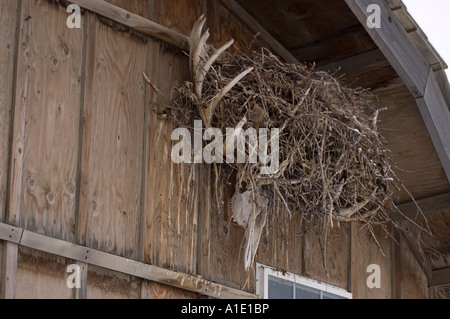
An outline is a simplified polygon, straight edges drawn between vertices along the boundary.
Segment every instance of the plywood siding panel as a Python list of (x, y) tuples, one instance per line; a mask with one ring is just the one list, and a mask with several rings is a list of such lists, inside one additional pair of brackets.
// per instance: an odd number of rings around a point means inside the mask
[(82, 65), (83, 33), (82, 29), (70, 29), (66, 27), (67, 14), (64, 8), (42, 1), (24, 0), (22, 4), (17, 73), (14, 125), (12, 170), (11, 203), (10, 222), (18, 223), (19, 219), (22, 227), (61, 239), (74, 240), (78, 158), (79, 146), (79, 124), (82, 81)]
[(147, 128), (146, 188), (145, 203), (146, 210), (145, 215), (144, 253), (146, 261), (162, 267), (167, 267), (194, 274), (196, 270), (196, 208), (197, 199), (196, 195), (197, 171), (195, 165), (177, 165), (171, 159), (171, 151), (172, 147), (171, 134), (175, 126), (168, 121), (161, 118), (160, 114), (168, 104), (176, 86), (185, 80), (189, 80), (188, 59), (177, 50), (172, 49), (161, 43), (154, 41), (150, 47), (150, 77), (154, 84), (161, 91), (162, 95), (152, 91), (150, 98), (151, 102)]
[(210, 175), (211, 170), (206, 169), (201, 173), (201, 177), (205, 179), (205, 185), (201, 185), (201, 193), (205, 194), (210, 194), (209, 200), (203, 197), (201, 203), (210, 203), (210, 210), (199, 210), (199, 274), (204, 278), (228, 286), (249, 291), (253, 291), (254, 287), (255, 273), (251, 268), (247, 273), (244, 267), (244, 252), (245, 248), (244, 237), (244, 229), (229, 220), (225, 218), (224, 197), (225, 188), (219, 184), (218, 190), (219, 194), (220, 207), (217, 208), (214, 181), (214, 175)]
[(3, 267), (3, 260), (4, 242), (2, 241), (0, 241), (0, 294), (0, 298), (3, 298), (2, 294), (2, 290), (3, 290), (1, 287), (3, 287)]
[[(380, 228), (376, 228), (374, 233), (382, 251), (381, 252), (368, 230), (361, 225), (354, 223), (352, 225), (351, 269), (352, 287), (353, 298), (358, 299), (391, 299), (391, 281), (392, 283), (391, 271), (392, 267), (391, 262), (391, 237), (386, 237), (386, 233)], [(367, 267), (372, 264), (379, 265), (381, 273), (381, 288), (368, 289), (366, 282), (371, 273), (367, 273)]]
[(199, 295), (195, 293), (157, 283), (156, 282), (144, 281), (141, 286), (141, 298), (144, 299), (198, 299)]
[(414, 255), (411, 251), (404, 237), (401, 236), (399, 249), (400, 253), (400, 273), (398, 274), (400, 283), (400, 295), (401, 299), (429, 299), (429, 294), (428, 281), (426, 276), (420, 265)]
[[(231, 47), (228, 52), (237, 53), (240, 51), (245, 52), (255, 49), (262, 44), (255, 38), (255, 34), (249, 30), (218, 1), (207, 0), (207, 26), (210, 28), (211, 36), (208, 43), (217, 48), (232, 39), (236, 40), (234, 44), (236, 48)], [(253, 46), (249, 44), (254, 44)]]
[(307, 233), (304, 238), (304, 265), (303, 274), (307, 277), (321, 281), (346, 289), (348, 289), (348, 279), (350, 268), (350, 225), (347, 223), (341, 223), (339, 226), (335, 220), (335, 224), (333, 228), (329, 227), (327, 234), (322, 238), (326, 255), (326, 263), (328, 276), (323, 265), (322, 248), (317, 236), (314, 232)]
[(9, 147), (11, 124), (11, 118), (13, 107), (12, 99), (13, 95), (13, 85), (14, 81), (13, 74), (15, 62), (16, 37), (18, 1), (14, 0), (6, 0), (0, 2), (0, 16), (2, 17), (0, 21), (0, 37), (2, 41), (0, 45), (0, 222), (4, 222), (6, 215), (7, 183), (8, 177)]
[(140, 296), (139, 290), (140, 284), (140, 280), (132, 276), (108, 270), (90, 265), (88, 270), (87, 283), (87, 299), (138, 299)]
[(197, 20), (203, 13), (203, 3), (208, 0), (155, 0), (155, 21), (173, 30), (186, 35), (190, 35), (192, 27)]
[(302, 272), (302, 244), (303, 238), (301, 235), (301, 218), (300, 214), (294, 214), (293, 218), (290, 220), (284, 212), (280, 212), (277, 214), (272, 214), (268, 217), (267, 224), (262, 235), (256, 260), (260, 263), (278, 269), (300, 275)]
[(124, 9), (131, 12), (146, 18), (148, 18), (150, 13), (150, 2), (152, 1), (146, 0), (106, 0), (106, 1)]
[(68, 266), (72, 263), (70, 260), (34, 250), (21, 247), (19, 251), (17, 268), (16, 291), (16, 297), (19, 299), (72, 299), (75, 292), (67, 287), (67, 280), (69, 273), (66, 272)]
[(134, 259), (139, 257), (139, 227), (141, 204), (142, 169), (145, 96), (146, 85), (141, 74), (146, 70), (146, 59), (147, 49), (146, 42), (128, 33), (122, 33), (99, 22), (93, 15), (89, 14), (88, 21), (88, 30), (86, 80), (86, 89), (84, 103), (84, 120), (79, 227), (79, 241), (83, 244), (107, 252)]

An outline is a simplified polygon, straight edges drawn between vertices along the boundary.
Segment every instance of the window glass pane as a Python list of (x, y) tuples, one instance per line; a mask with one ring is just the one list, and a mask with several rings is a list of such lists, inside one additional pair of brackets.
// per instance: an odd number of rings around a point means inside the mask
[(323, 292), (323, 299), (347, 299), (344, 297), (332, 294), (327, 292)]
[(320, 291), (316, 289), (305, 286), (300, 285), (296, 284), (296, 299), (320, 299)]
[(292, 282), (285, 280), (272, 276), (268, 275), (268, 298), (271, 299), (293, 299), (293, 282)]

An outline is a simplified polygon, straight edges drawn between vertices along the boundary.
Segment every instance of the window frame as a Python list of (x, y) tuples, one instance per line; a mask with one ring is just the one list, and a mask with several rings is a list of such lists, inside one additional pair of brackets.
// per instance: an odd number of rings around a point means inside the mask
[(256, 293), (264, 299), (268, 299), (269, 294), (268, 290), (268, 286), (269, 275), (274, 277), (294, 283), (300, 285), (319, 290), (320, 291), (329, 293), (347, 299), (353, 299), (352, 293), (344, 289), (322, 282), (312, 279), (300, 276), (293, 273), (287, 272), (283, 273), (279, 271), (272, 267), (258, 263), (256, 263)]

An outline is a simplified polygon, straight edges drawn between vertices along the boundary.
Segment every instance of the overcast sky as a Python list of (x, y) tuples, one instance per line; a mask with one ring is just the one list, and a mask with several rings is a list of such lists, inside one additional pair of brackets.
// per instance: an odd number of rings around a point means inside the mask
[[(435, 48), (446, 62), (446, 63), (450, 65), (450, 0), (403, 0), (403, 2), (406, 6), (409, 12), (427, 36), (430, 42)], [(450, 79), (450, 70), (447, 69), (447, 75)]]

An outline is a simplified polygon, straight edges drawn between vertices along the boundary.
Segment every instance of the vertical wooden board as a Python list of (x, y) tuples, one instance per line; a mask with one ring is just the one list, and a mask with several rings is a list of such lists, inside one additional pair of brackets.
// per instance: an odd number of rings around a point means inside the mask
[[(391, 271), (392, 267), (390, 258), (391, 254), (391, 246), (390, 237), (386, 237), (385, 232), (380, 228), (375, 228), (374, 233), (383, 253), (379, 249), (369, 232), (366, 228), (361, 228), (361, 225), (352, 222), (351, 254), (351, 273), (353, 299), (391, 299), (391, 286), (392, 282), (391, 275)], [(381, 273), (381, 288), (377, 288), (369, 289), (367, 285), (367, 278), (372, 274), (367, 272), (367, 267), (372, 264), (379, 265)]]
[(211, 36), (209, 40), (210, 44), (217, 48), (229, 41), (229, 40), (233, 39), (235, 40), (234, 45), (236, 46), (237, 50), (232, 46), (228, 51), (234, 53), (238, 53), (239, 51), (246, 52), (250, 50), (254, 50), (261, 45), (261, 42), (255, 38), (255, 34), (249, 30), (220, 3), (220, 1), (207, 0), (207, 25), (210, 29)]
[(267, 223), (262, 235), (256, 260), (260, 263), (278, 269), (300, 275), (302, 274), (302, 237), (300, 236), (301, 230), (301, 218), (300, 214), (295, 214), (291, 220), (287, 219), (285, 213), (273, 213), (268, 216)]
[(2, 298), (2, 289), (1, 287), (3, 287), (3, 277), (5, 277), (1, 274), (3, 274), (3, 260), (4, 242), (2, 241), (0, 241), (0, 299)]
[(326, 239), (326, 263), (328, 271), (328, 276), (323, 265), (322, 252), (319, 241), (315, 233), (311, 232), (307, 233), (304, 238), (304, 266), (303, 271), (305, 276), (334, 285), (348, 290), (348, 276), (350, 269), (350, 225), (347, 223), (339, 223), (334, 220), (334, 227), (329, 226)]
[[(203, 206), (209, 202), (210, 210), (199, 210), (199, 230), (198, 234), (199, 238), (199, 274), (205, 279), (231, 287), (248, 291), (253, 292), (254, 288), (255, 276), (254, 268), (246, 272), (244, 265), (244, 252), (245, 248), (243, 240), (244, 236), (244, 229), (228, 220), (225, 219), (225, 212), (223, 199), (224, 197), (225, 188), (219, 184), (218, 190), (219, 194), (220, 207), (217, 207), (215, 198), (216, 198), (214, 182), (215, 176), (211, 174), (211, 170), (204, 166), (200, 176), (205, 184), (201, 186), (199, 192), (205, 194), (201, 201)], [(206, 199), (207, 193), (210, 198)]]
[(180, 51), (174, 50), (159, 42), (153, 40), (150, 46), (149, 69), (150, 78), (162, 94), (160, 95), (153, 91), (150, 96), (151, 104), (147, 126), (147, 132), (145, 193), (145, 206), (144, 255), (147, 262), (162, 267), (166, 267), (189, 273), (196, 273), (196, 243), (194, 243), (196, 228), (196, 170), (194, 165), (177, 165), (171, 159), (171, 150), (173, 143), (171, 139), (171, 134), (175, 126), (168, 121), (162, 119), (158, 116), (170, 102), (170, 96), (174, 93), (174, 88), (189, 77), (187, 57), (183, 56)]
[(124, 9), (131, 12), (146, 18), (148, 18), (150, 13), (150, 1), (146, 0), (106, 0), (106, 1)]
[(207, 0), (155, 0), (154, 15), (155, 13), (155, 21), (173, 30), (186, 35), (190, 35), (192, 27), (197, 20), (203, 13), (203, 2)]
[(75, 292), (67, 287), (67, 280), (69, 273), (66, 271), (68, 266), (73, 262), (65, 258), (26, 248), (20, 246), (18, 258), (17, 271), (16, 298), (21, 299), (72, 299)]
[(11, 242), (4, 242), (3, 246), (4, 252), (3, 250), (1, 264), (2, 272), (0, 273), (2, 285), (0, 287), (0, 297), (4, 299), (15, 299), (17, 296), (16, 292), (17, 288), (17, 265), (19, 245)]
[(197, 252), (197, 259), (198, 265), (197, 270), (198, 274), (205, 278), (211, 278), (211, 267), (212, 257), (211, 253), (212, 245), (212, 229), (211, 218), (213, 213), (212, 206), (212, 201), (213, 201), (211, 189), (211, 166), (209, 165), (203, 164), (198, 167), (199, 173), (198, 177), (199, 181), (197, 188), (199, 202), (198, 203), (198, 229)]
[(66, 240), (74, 240), (78, 157), (80, 104), (81, 100), (83, 29), (69, 29), (66, 25), (67, 14), (63, 7), (53, 5), (46, 1), (23, 0), (22, 4), (18, 59), (13, 142), (13, 156), (19, 155), (12, 159), (10, 221), (16, 223), (21, 212), (20, 225), (30, 230)]
[(141, 286), (141, 299), (199, 299), (199, 295), (193, 292), (188, 291), (160, 284), (160, 283), (148, 281), (144, 281)]
[(140, 284), (140, 280), (132, 276), (108, 270), (95, 266), (89, 265), (87, 280), (87, 299), (137, 299), (141, 296), (139, 290)]
[(400, 274), (397, 275), (400, 276), (400, 293), (401, 299), (428, 299), (429, 297), (428, 280), (420, 265), (414, 256), (409, 247), (406, 240), (402, 235), (400, 242), (400, 246), (399, 248), (400, 252), (401, 264)]
[(1, 41), (0, 46), (0, 222), (4, 222), (6, 215), (6, 201), (9, 154), (9, 145), (11, 125), (12, 102), (13, 92), (15, 56), (16, 46), (17, 11), (19, 2), (16, 0), (5, 0), (0, 2), (0, 34)]
[(139, 257), (139, 227), (141, 204), (141, 192), (144, 121), (145, 95), (146, 86), (142, 74), (146, 69), (146, 43), (130, 34), (121, 32), (106, 26), (97, 20), (94, 15), (88, 14), (88, 30), (86, 80), (86, 89), (84, 103), (84, 119), (83, 144), (81, 168), (81, 188), (78, 236), (80, 243), (96, 249), (134, 259)]

